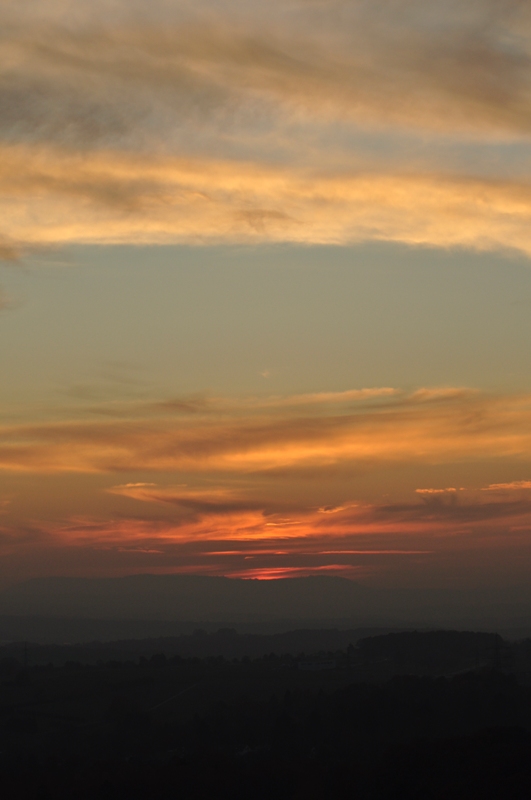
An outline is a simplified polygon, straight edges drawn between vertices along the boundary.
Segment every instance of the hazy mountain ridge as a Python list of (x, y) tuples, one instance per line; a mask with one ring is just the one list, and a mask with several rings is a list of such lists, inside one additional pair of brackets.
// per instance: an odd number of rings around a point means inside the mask
[(311, 622), (315, 626), (321, 619), (329, 628), (331, 621), (343, 620), (342, 627), (434, 625), (498, 629), (531, 627), (531, 590), (522, 588), (461, 590), (439, 589), (381, 589), (370, 587), (339, 577), (321, 576), (265, 581), (233, 579), (223, 577), (143, 574), (116, 578), (81, 578), (59, 577), (33, 579), (13, 586), (0, 593), (0, 616), (21, 617), (136, 621), (140, 622), (157, 621), (161, 624), (172, 622), (227, 624), (280, 623), (290, 620), (291, 625)]
[(221, 577), (142, 574), (117, 578), (37, 578), (15, 585), (0, 593), (0, 614), (16, 614), (95, 617), (102, 619), (219, 620), (230, 618), (242, 620), (281, 618), (315, 618), (339, 616), (341, 611), (363, 611), (373, 592), (341, 578), (316, 577), (270, 581), (244, 580)]

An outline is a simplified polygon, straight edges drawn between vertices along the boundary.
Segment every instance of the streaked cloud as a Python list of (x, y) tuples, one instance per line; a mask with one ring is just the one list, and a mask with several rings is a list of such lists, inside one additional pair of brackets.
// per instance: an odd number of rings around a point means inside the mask
[(3, 93), (17, 112), (3, 116), (4, 128), (80, 142), (130, 137), (132, 127), (154, 135), (153, 115), (170, 129), (178, 126), (179, 115), (200, 124), (202, 117), (221, 115), (220, 128), (237, 118), (239, 128), (253, 110), (262, 122), (259, 103), (272, 114), (295, 115), (331, 116), (448, 130), (486, 130), (525, 133), (529, 131), (529, 51), (530, 15), (524, 3), (484, 1), (469, 3), (466, 9), (456, 3), (386, 1), (376, 6), (359, 0), (347, 3), (269, 2), (266, 7), (257, 3), (178, 2), (130, 3), (109, 1), (95, 4), (81, 3), (58, 12), (56, 3), (31, 4), (31, 13), (4, 8), (5, 32), (2, 43), (6, 68)]
[[(472, 495), (456, 502), (431, 501), (390, 505), (348, 504), (333, 515), (309, 508), (285, 513), (217, 507), (207, 502), (189, 509), (183, 517), (171, 521), (147, 515), (99, 519), (87, 517), (77, 517), (15, 530), (6, 525), (0, 529), (0, 551), (5, 558), (16, 557), (23, 558), (26, 551), (39, 554), (42, 569), (53, 563), (59, 552), (64, 563), (112, 564), (113, 569), (184, 572), (264, 579), (291, 575), (342, 574), (346, 577), (368, 579), (407, 573), (418, 577), (455, 571), (456, 556), (465, 570), (476, 567), (479, 554), (483, 563), (522, 558), (522, 553), (530, 553), (531, 505), (529, 501), (481, 500)], [(150, 502), (167, 502), (167, 498), (149, 497)], [(136, 499), (145, 500), (140, 486)], [(220, 498), (217, 489), (211, 496)]]
[(497, 492), (510, 492), (531, 490), (531, 481), (527, 480), (520, 480), (506, 483), (495, 483), (483, 488), (482, 491)]
[(185, 486), (177, 487), (161, 487), (154, 484), (140, 484), (128, 484), (115, 486), (108, 490), (110, 493), (146, 502), (170, 504), (196, 515), (213, 514), (232, 514), (242, 511), (262, 510), (268, 503), (256, 499), (239, 496), (232, 490), (224, 487), (204, 489), (189, 489)]
[(452, 175), (366, 173), (344, 170), (326, 174), (316, 170), (208, 160), (178, 160), (105, 152), (86, 156), (18, 145), (2, 147), (0, 165), (0, 207), (4, 228), (17, 240), (35, 245), (76, 243), (137, 243), (294, 242), (312, 244), (343, 244), (372, 239), (419, 245), (470, 247), (483, 250), (499, 247), (531, 252), (531, 183), (521, 180), (475, 178)]
[(371, 402), (364, 401), (356, 409), (351, 393), (337, 396), (344, 404), (331, 402), (331, 395), (322, 395), (327, 400), (310, 409), (316, 397), (310, 394), (306, 410), (300, 396), (295, 397), (293, 407), (282, 414), (265, 399), (261, 413), (257, 412), (256, 401), (250, 400), (247, 414), (242, 402), (233, 412), (139, 418), (60, 422), (6, 426), (0, 429), (0, 464), (3, 469), (32, 471), (129, 472), (142, 470), (247, 473), (282, 469), (325, 468), (348, 463), (448, 463), (489, 458), (514, 458), (527, 462), (531, 449), (531, 397), (527, 395), (491, 395), (464, 390), (427, 391), (389, 394), (387, 389), (383, 396), (376, 393)]
[(22, 246), (79, 242), (98, 243), (239, 242), (258, 241), (342, 244), (373, 239), (442, 247), (511, 248), (530, 254), (531, 184), (526, 153), (516, 173), (502, 150), (486, 154), (484, 167), (466, 168), (435, 154), (443, 141), (458, 147), (469, 139), (492, 147), (526, 142), (531, 126), (531, 19), (526, 4), (483, 0), (466, 4), (386, 0), (376, 5), (362, 2), (223, 3), (107, 2), (60, 4), (54, 2), (5, 4), (0, 12), (4, 32), (0, 36), (0, 207), (2, 214), (0, 257), (14, 258)]
[(442, 495), (452, 494), (458, 491), (455, 487), (449, 487), (444, 489), (433, 488), (421, 489), (416, 489), (416, 493), (423, 496)]

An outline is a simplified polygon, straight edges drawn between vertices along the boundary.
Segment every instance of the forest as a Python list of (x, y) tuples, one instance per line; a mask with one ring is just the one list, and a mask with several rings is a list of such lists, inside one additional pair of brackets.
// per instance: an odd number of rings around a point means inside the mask
[[(529, 797), (531, 793), (531, 640), (508, 644), (495, 634), (437, 631), (394, 633), (364, 638), (342, 650), (307, 653), (271, 653), (258, 658), (186, 657), (161, 651), (120, 660), (31, 664), (32, 648), (22, 642), (0, 649), (0, 761), (3, 778), (3, 796), (10, 798), (287, 798), (460, 798)], [(146, 653), (161, 641), (136, 642), (136, 650)]]

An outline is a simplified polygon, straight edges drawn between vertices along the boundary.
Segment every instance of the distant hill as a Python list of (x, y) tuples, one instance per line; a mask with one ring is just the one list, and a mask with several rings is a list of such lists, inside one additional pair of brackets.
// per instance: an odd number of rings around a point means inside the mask
[(374, 679), (385, 680), (393, 674), (440, 674), (492, 665), (496, 657), (500, 666), (516, 666), (515, 658), (509, 658), (512, 648), (515, 654), (519, 646), (506, 644), (496, 633), (474, 632), (432, 631), (387, 632), (380, 629), (330, 629), (296, 630), (272, 635), (238, 634), (234, 629), (220, 629), (211, 634), (199, 629), (191, 634), (169, 637), (64, 644), (27, 642), (14, 642), (0, 646), (0, 675), (5, 659), (15, 658), (19, 664), (41, 665), (75, 663), (83, 664), (128, 663), (146, 659), (175, 658), (193, 658), (258, 659), (289, 656), (296, 661), (327, 654), (334, 660), (338, 668), (355, 670), (351, 677), (363, 680), (369, 676)]
[(146, 635), (142, 621), (159, 621), (159, 635), (173, 635), (186, 631), (164, 628), (170, 623), (210, 624), (210, 629), (227, 626), (271, 625), (270, 632), (305, 626), (335, 627), (375, 627), (398, 628), (432, 626), (506, 631), (510, 629), (531, 630), (531, 593), (529, 589), (495, 590), (377, 589), (338, 577), (318, 576), (270, 581), (230, 579), (223, 577), (143, 574), (117, 578), (81, 578), (59, 577), (34, 579), (13, 586), (0, 592), (0, 614), (6, 618), (53, 618), (135, 622), (142, 637)]
[(65, 644), (51, 643), (39, 643), (34, 640), (14, 642), (0, 646), (0, 666), (4, 657), (16, 657), (22, 662), (25, 658), (31, 665), (52, 663), (58, 666), (70, 661), (86, 664), (114, 661), (137, 661), (140, 657), (148, 659), (157, 654), (163, 654), (169, 658), (176, 655), (186, 658), (208, 658), (221, 656), (227, 659), (262, 658), (271, 654), (297, 656), (304, 654), (344, 650), (364, 637), (375, 636), (382, 633), (381, 629), (366, 629), (344, 630), (331, 629), (297, 630), (270, 635), (239, 634), (233, 629), (220, 629), (211, 633), (198, 629), (192, 633), (171, 637), (136, 638), (116, 641), (95, 641)]

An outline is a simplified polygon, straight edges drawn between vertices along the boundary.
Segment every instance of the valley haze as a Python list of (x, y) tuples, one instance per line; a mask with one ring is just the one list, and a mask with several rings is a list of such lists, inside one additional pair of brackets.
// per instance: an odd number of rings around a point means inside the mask
[(372, 628), (391, 629), (431, 629), (440, 628), (497, 631), (515, 638), (531, 634), (531, 591), (526, 587), (504, 590), (382, 589), (367, 587), (345, 579), (327, 576), (261, 581), (202, 576), (161, 576), (145, 574), (118, 578), (48, 578), (28, 580), (0, 592), (0, 639), (9, 640), (54, 641), (77, 641), (143, 638), (191, 633), (199, 626), (211, 631), (234, 626), (238, 632), (273, 633), (305, 628), (334, 629)]

